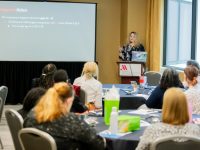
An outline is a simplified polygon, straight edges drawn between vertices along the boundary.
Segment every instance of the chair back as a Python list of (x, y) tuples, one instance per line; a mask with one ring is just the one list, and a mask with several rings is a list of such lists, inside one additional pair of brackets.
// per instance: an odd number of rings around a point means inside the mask
[(5, 102), (7, 97), (8, 89), (6, 86), (1, 86), (0, 89), (0, 97), (2, 100), (0, 104), (0, 122), (1, 120), (2, 115)]
[(21, 144), (23, 148), (23, 150), (57, 150), (56, 143), (53, 137), (47, 133), (43, 131), (39, 130), (35, 128), (24, 128), (20, 130), (18, 136)]
[[(1, 97), (0, 98), (0, 107), (4, 106), (3, 105), (3, 101)], [(2, 150), (4, 148), (3, 144), (1, 140), (1, 137), (0, 140), (0, 145)]]
[(21, 115), (16, 111), (12, 109), (9, 109), (5, 111), (5, 115), (8, 125), (8, 126), (10, 130), (14, 145), (16, 150), (22, 150), (22, 147), (21, 146), (18, 138), (18, 134), (19, 130), (21, 130), (23, 127), (23, 119)]
[[(185, 136), (166, 136), (168, 137), (161, 138), (152, 143), (151, 148), (151, 150), (170, 150), (168, 149), (173, 150), (199, 150), (200, 148), (200, 139), (199, 137)], [(174, 141), (178, 139), (182, 139), (181, 140), (183, 139), (183, 141)]]
[(83, 103), (81, 104), (85, 104), (87, 99), (87, 94), (84, 89), (80, 88), (80, 101)]
[(161, 74), (158, 72), (152, 71), (148, 71), (147, 73), (146, 71), (144, 75), (147, 77), (147, 82), (149, 86), (157, 86), (159, 83), (161, 78)]

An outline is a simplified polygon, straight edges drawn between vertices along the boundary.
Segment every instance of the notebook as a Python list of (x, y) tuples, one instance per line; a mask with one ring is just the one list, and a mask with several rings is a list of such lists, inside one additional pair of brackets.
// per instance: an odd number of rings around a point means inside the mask
[(135, 61), (142, 62), (146, 62), (147, 56), (147, 52), (146, 52), (132, 51), (132, 59), (130, 60)]

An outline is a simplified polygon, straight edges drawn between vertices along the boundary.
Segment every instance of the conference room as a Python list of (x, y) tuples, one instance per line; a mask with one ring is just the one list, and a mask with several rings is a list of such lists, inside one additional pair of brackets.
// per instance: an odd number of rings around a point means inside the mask
[(28, 0), (24, 1), (11, 0), (7, 1), (0, 1), (0, 72), (0, 149), (10, 150), (57, 149), (106, 149), (110, 150), (149, 149), (189, 149), (200, 149), (200, 129), (198, 125), (200, 121), (200, 90), (199, 86), (200, 38), (199, 26), (200, 20), (200, 4), (198, 0), (65, 0)]

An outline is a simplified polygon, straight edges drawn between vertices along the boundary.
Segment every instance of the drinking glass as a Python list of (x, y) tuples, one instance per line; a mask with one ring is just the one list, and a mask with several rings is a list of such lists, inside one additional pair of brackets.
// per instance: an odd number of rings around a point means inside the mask
[(137, 91), (138, 86), (136, 81), (131, 81), (131, 84), (134, 92)]

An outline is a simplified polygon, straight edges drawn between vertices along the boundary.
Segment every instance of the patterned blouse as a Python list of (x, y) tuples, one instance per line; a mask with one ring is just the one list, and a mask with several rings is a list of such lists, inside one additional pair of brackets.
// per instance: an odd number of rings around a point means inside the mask
[(136, 149), (137, 150), (149, 150), (150, 148), (150, 144), (156, 140), (162, 137), (173, 135), (181, 135), (198, 136), (199, 138), (200, 134), (200, 129), (197, 125), (193, 124), (188, 124), (190, 123), (183, 125), (173, 125), (162, 123), (157, 123), (148, 127), (144, 132), (143, 137), (142, 135), (139, 143)]
[(195, 86), (191, 87), (187, 90), (185, 92), (188, 102), (192, 105), (192, 110), (193, 114), (200, 114), (200, 84), (196, 84)]
[(34, 114), (32, 110), (28, 115), (28, 116), (24, 121), (24, 127), (34, 127), (41, 130), (46, 132), (53, 136), (57, 144), (57, 146), (58, 150), (80, 150), (84, 149), (93, 150), (103, 150), (105, 145), (104, 144), (104, 140), (96, 133), (95, 129), (94, 129), (88, 125), (85, 121), (81, 120), (78, 116), (72, 113), (70, 113), (55, 120), (51, 122), (48, 122), (39, 124), (34, 117)]
[(137, 45), (139, 46), (133, 46), (132, 48), (132, 46), (128, 44), (129, 45), (126, 45), (122, 47), (122, 52), (121, 50), (119, 58), (124, 61), (131, 61), (132, 59), (132, 51), (145, 51), (145, 50), (142, 44)]

